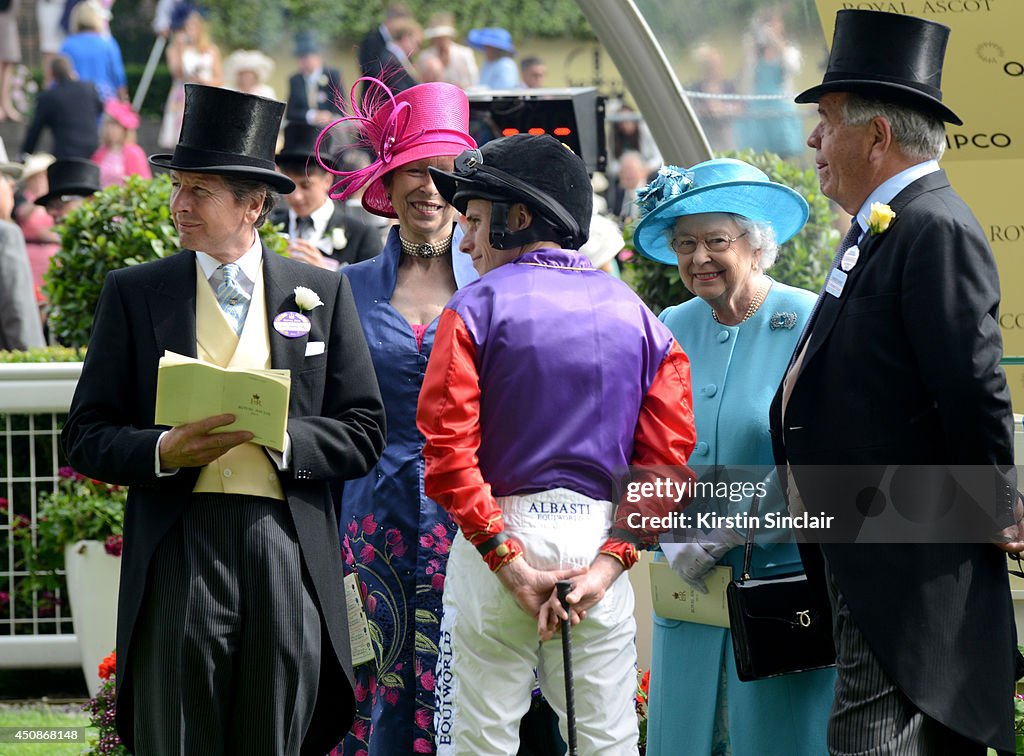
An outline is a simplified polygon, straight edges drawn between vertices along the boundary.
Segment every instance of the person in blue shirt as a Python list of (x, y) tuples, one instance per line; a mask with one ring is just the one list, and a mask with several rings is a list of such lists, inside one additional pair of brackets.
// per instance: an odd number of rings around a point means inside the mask
[(483, 53), (485, 60), (480, 67), (479, 83), (481, 87), (498, 90), (513, 89), (520, 86), (519, 70), (514, 59), (515, 49), (509, 32), (503, 28), (493, 27), (471, 29), (467, 36), (469, 45)]
[(128, 100), (127, 81), (121, 50), (116, 40), (106, 32), (105, 22), (109, 13), (95, 0), (87, 0), (76, 5), (71, 16), (71, 34), (63, 42), (59, 53), (71, 61), (79, 80), (93, 82), (103, 101), (114, 99)]

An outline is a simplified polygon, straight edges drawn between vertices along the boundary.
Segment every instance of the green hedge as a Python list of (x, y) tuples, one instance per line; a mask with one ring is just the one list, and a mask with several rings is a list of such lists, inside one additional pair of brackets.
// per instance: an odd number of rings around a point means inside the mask
[[(167, 174), (161, 174), (150, 180), (131, 175), (123, 184), (106, 188), (67, 216), (57, 230), (61, 238), (61, 247), (52, 258), (44, 279), (50, 310), (48, 321), (51, 332), (61, 344), (74, 347), (88, 344), (94, 313), (106, 274), (112, 270), (161, 258), (177, 252), (179, 243), (169, 210), (170, 180)], [(260, 230), (261, 237), (270, 250), (283, 254), (288, 242), (278, 233), (279, 227), (266, 223)]]

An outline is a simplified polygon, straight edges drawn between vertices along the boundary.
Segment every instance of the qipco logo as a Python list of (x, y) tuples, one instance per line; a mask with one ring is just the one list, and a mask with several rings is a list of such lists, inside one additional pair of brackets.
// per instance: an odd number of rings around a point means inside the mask
[(985, 133), (966, 134), (960, 133), (946, 134), (946, 149), (957, 150), (970, 147), (981, 149), (1006, 149), (1013, 143), (1011, 137), (1007, 134), (999, 132), (989, 134)]

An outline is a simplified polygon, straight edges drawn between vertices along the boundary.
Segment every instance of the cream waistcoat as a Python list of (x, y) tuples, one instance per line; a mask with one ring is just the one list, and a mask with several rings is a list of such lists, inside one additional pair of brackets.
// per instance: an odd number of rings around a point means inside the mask
[[(255, 283), (252, 298), (241, 334), (237, 335), (217, 302), (215, 295), (201, 268), (197, 262), (196, 332), (197, 358), (224, 367), (237, 367), (267, 369), (271, 367), (269, 335), (261, 264)], [(202, 468), (193, 492), (205, 492), (252, 495), (284, 500), (284, 495), (276, 469), (261, 446), (247, 442), (232, 449)]]

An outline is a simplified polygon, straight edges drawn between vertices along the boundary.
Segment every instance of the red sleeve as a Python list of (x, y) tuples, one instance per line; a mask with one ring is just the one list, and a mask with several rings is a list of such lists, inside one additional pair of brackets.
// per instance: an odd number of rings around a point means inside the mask
[[(633, 468), (632, 483), (642, 482), (646, 479), (669, 478), (681, 483), (696, 477), (686, 465), (696, 443), (689, 361), (679, 345), (674, 340), (642, 403), (634, 437)], [(628, 516), (634, 512), (646, 517), (660, 517), (681, 508), (686, 502), (681, 503), (670, 497), (646, 497), (637, 503), (624, 498), (618, 503), (613, 531), (618, 531), (619, 538), (613, 535), (602, 548), (602, 553), (608, 553), (623, 561), (620, 544), (624, 541), (650, 543), (656, 540), (657, 533), (666, 531), (668, 527), (629, 527)]]
[[(424, 453), (425, 465), (424, 490), (427, 495), (439, 503), (454, 519), (467, 539), (476, 547), (504, 531), (502, 513), (480, 471), (477, 454), (480, 442), (480, 394), (479, 377), (475, 361), (476, 347), (462, 319), (456, 312), (446, 309), (440, 317), (417, 408), (417, 425), (425, 437)], [(493, 571), (521, 554), (521, 548), (513, 538), (496, 544), (483, 556)]]

